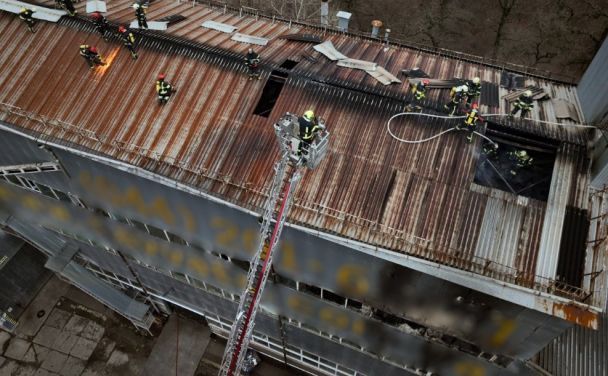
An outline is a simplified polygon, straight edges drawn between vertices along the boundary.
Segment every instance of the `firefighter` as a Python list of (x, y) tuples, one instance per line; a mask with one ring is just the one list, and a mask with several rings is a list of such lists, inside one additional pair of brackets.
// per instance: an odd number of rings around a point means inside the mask
[(68, 12), (68, 14), (72, 17), (76, 15), (76, 11), (73, 4), (71, 0), (55, 0), (58, 6)]
[(411, 84), (411, 91), (414, 96), (415, 99), (418, 103), (425, 99), (426, 95), (426, 89), (430, 82), (428, 79), (424, 79), (419, 81), (416, 85)]
[(300, 143), (299, 144), (298, 155), (308, 154), (308, 150), (311, 143), (313, 142), (316, 135), (322, 128), (318, 124), (317, 120), (312, 110), (308, 110), (302, 115), (304, 116), (298, 118)]
[(483, 144), (482, 152), (486, 155), (487, 159), (497, 159), (498, 155), (498, 144), (487, 142)]
[(110, 28), (109, 24), (106, 18), (99, 12), (94, 12), (90, 15), (95, 25), (96, 30), (101, 36), (104, 40), (108, 41), (108, 39), (106, 35)]
[[(483, 121), (483, 119), (479, 116), (477, 104), (473, 104), (472, 109), (467, 112), (463, 124), (464, 128), (468, 133), (466, 140), (467, 143), (471, 143), (473, 139), (473, 135), (477, 125), (479, 121)], [(456, 125), (456, 129), (460, 130), (462, 128)]]
[(133, 6), (138, 23), (139, 28), (142, 29), (148, 29), (148, 27), (146, 17), (146, 12), (144, 6), (138, 3), (134, 3)]
[(159, 104), (166, 104), (172, 93), (176, 91), (169, 83), (164, 81), (166, 76), (166, 75), (162, 73), (158, 75), (156, 83), (156, 91), (158, 95)]
[(466, 103), (467, 107), (470, 107), (473, 102), (477, 103), (481, 93), (481, 81), (479, 77), (474, 77), (472, 80), (467, 83), (468, 90)]
[(508, 153), (509, 159), (514, 163), (510, 171), (511, 175), (516, 176), (519, 170), (526, 168), (531, 166), (533, 162), (533, 158), (528, 154), (526, 150), (518, 149), (520, 150), (513, 150)]
[(135, 50), (134, 44), (135, 42), (135, 38), (132, 32), (129, 31), (125, 26), (121, 25), (118, 28), (118, 32), (120, 37), (123, 42), (124, 46), (128, 49), (131, 55), (132, 59), (137, 60), (138, 56)]
[(245, 64), (246, 64), (248, 68), (248, 72), (249, 80), (252, 80), (254, 78), (260, 79), (260, 75), (258, 67), (260, 60), (259, 55), (251, 48), (249, 48), (245, 60)]
[(36, 23), (36, 22), (33, 18), (33, 14), (36, 10), (34, 8), (30, 9), (23, 7), (25, 8), (21, 8), (19, 15), (19, 18), (25, 22), (30, 32), (35, 33), (35, 31), (34, 27)]
[(93, 69), (98, 66), (103, 66), (107, 64), (101, 60), (101, 56), (100, 56), (96, 47), (84, 44), (80, 46), (80, 55), (84, 57), (88, 64), (90, 69)]
[(453, 87), (450, 92), (451, 101), (443, 107), (447, 109), (450, 116), (453, 116), (462, 102), (467, 97), (468, 88), (465, 84), (457, 87)]
[(527, 114), (533, 107), (533, 103), (532, 94), (531, 90), (525, 90), (519, 97), (515, 102), (513, 111), (511, 112), (511, 116), (516, 115), (518, 111), (521, 111), (521, 117), (524, 118)]

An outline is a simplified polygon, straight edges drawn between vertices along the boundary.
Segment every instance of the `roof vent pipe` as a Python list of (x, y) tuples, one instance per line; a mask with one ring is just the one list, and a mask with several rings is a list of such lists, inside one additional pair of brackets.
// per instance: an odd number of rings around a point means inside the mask
[(346, 32), (348, 31), (348, 27), (349, 21), (352, 15), (351, 13), (343, 11), (339, 11), (338, 13), (337, 11), (338, 25), (338, 29), (341, 31)]
[(322, 0), (321, 3), (320, 16), (321, 14), (321, 24), (326, 26), (329, 25), (329, 11), (328, 0)]
[(372, 28), (371, 37), (373, 38), (377, 38), (379, 34), (380, 28), (382, 27), (383, 23), (379, 20), (374, 20), (370, 23), (372, 24)]

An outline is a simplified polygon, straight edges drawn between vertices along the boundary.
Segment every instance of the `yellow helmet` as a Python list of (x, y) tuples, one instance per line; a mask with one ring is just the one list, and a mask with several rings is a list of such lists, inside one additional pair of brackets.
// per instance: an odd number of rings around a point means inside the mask
[(312, 110), (308, 110), (304, 113), (303, 117), (308, 120), (313, 120), (314, 116), (314, 112)]
[(526, 90), (524, 93), (524, 94), (526, 97), (530, 97), (532, 95), (532, 91), (530, 90)]
[(479, 84), (481, 82), (479, 77), (474, 77), (472, 81), (474, 84)]

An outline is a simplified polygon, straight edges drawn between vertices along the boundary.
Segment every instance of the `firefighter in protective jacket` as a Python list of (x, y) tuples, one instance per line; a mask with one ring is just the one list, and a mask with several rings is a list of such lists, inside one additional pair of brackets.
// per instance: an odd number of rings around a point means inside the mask
[(249, 81), (250, 80), (254, 78), (260, 79), (259, 67), (260, 60), (259, 55), (251, 48), (250, 47), (246, 56), (245, 61), (245, 62), (248, 68)]
[(302, 115), (304, 116), (298, 118), (299, 128), (299, 133), (300, 141), (298, 155), (307, 154), (308, 150), (316, 135), (322, 128), (318, 125), (317, 120), (312, 110), (308, 110)]
[(158, 100), (160, 104), (165, 104), (173, 93), (176, 91), (172, 86), (172, 85), (165, 81), (166, 75), (162, 73), (158, 77), (156, 83), (156, 91), (158, 96)]
[(79, 46), (80, 54), (86, 61), (90, 69), (93, 69), (98, 66), (102, 66), (106, 65), (102, 60), (100, 56), (96, 47), (84, 44)]
[(35, 31), (34, 27), (36, 22), (33, 18), (33, 15), (35, 11), (34, 9), (29, 9), (25, 7), (21, 9), (19, 14), (19, 18), (25, 22), (30, 32), (35, 33)]
[[(484, 121), (479, 115), (478, 108), (477, 104), (473, 104), (472, 109), (467, 112), (464, 121), (463, 120), (464, 129), (468, 131), (468, 134), (466, 138), (467, 143), (471, 143), (473, 139), (473, 135), (479, 121)], [(457, 126), (456, 129), (462, 129)]]
[(132, 59), (137, 60), (138, 56), (135, 50), (134, 44), (135, 42), (135, 38), (132, 32), (122, 25), (121, 24), (118, 28), (118, 32), (123, 44), (129, 51), (131, 55)]

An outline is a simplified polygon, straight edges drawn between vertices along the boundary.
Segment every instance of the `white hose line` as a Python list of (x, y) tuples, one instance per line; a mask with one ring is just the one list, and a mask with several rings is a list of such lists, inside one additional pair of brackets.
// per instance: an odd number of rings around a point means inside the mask
[[(401, 116), (423, 116), (437, 118), (446, 118), (451, 119), (455, 117), (433, 115), (431, 114), (419, 113), (407, 112), (399, 113), (394, 115), (388, 120), (387, 125), (387, 129), (392, 138), (401, 142), (411, 144), (418, 144), (430, 141), (443, 135), (451, 131), (455, 130), (454, 126), (435, 135), (428, 138), (417, 140), (408, 140), (397, 137), (392, 131), (390, 127), (391, 121), (395, 118)], [(464, 118), (464, 116), (460, 116), (460, 118)]]
[[(561, 123), (553, 122), (538, 120), (524, 118), (522, 119), (532, 121), (534, 122), (548, 124), (559, 125), (567, 127), (571, 127), (590, 128), (596, 128), (598, 127), (584, 124), (573, 124)], [(481, 117), (500, 117), (509, 116), (509, 114), (480, 114)]]
[[(450, 128), (439, 133), (435, 135), (424, 139), (416, 140), (408, 140), (397, 137), (392, 131), (390, 127), (390, 124), (393, 119), (400, 116), (424, 116), (428, 117), (450, 119), (460, 118), (464, 118), (467, 116), (441, 116), (429, 114), (421, 113), (417, 113), (405, 112), (393, 115), (387, 122), (387, 129), (390, 135), (395, 139), (401, 142), (412, 144), (418, 144), (430, 141), (456, 129), (455, 127)], [(494, 145), (498, 145), (486, 136), (478, 132), (472, 132), (476, 134), (485, 139)]]
[(499, 145), (496, 143), (492, 140), (486, 136), (478, 132), (474, 131), (473, 132), (473, 133), (483, 138), (489, 142), (497, 147)]

